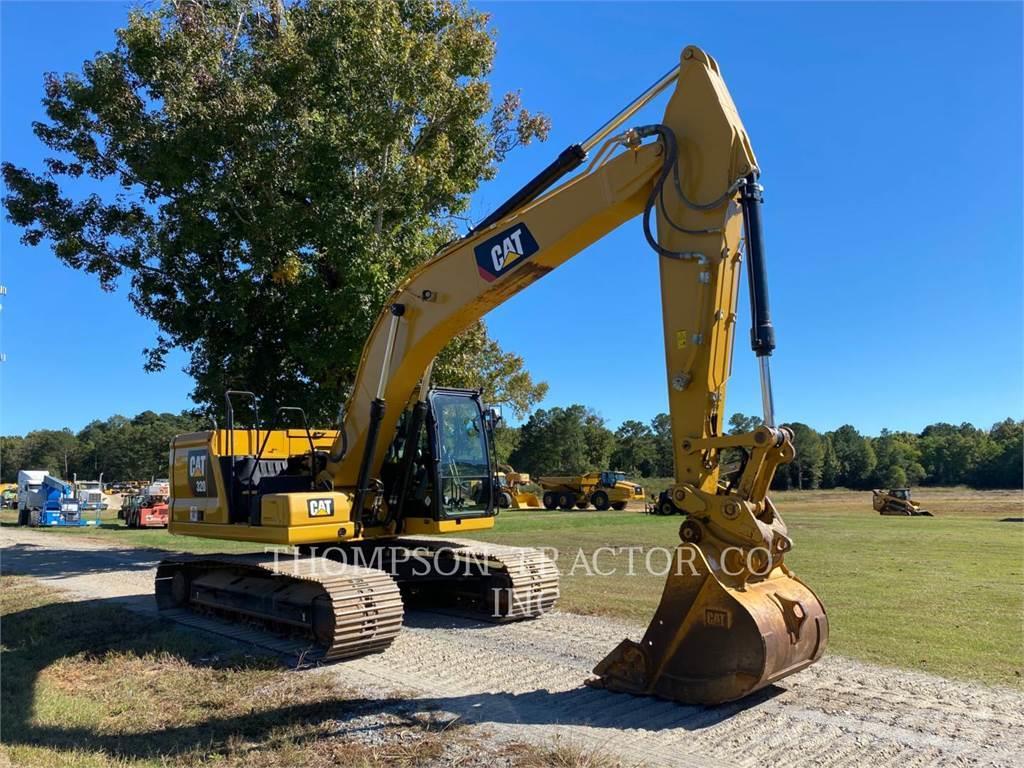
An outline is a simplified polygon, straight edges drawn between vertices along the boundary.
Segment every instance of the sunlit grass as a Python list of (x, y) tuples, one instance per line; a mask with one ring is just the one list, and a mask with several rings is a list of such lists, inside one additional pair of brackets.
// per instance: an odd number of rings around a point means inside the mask
[[(936, 518), (881, 517), (871, 509), (871, 492), (828, 491), (779, 493), (773, 497), (796, 543), (786, 563), (817, 592), (828, 612), (831, 630), (830, 649), (839, 654), (943, 675), (1021, 686), (1024, 657), (1024, 523), (1000, 521), (1022, 515), (1021, 492), (979, 492), (962, 489), (929, 489), (914, 493)], [(628, 553), (602, 551), (596, 562), (603, 572), (616, 568), (615, 576), (590, 575), (576, 553), (581, 548), (592, 569), (594, 552), (601, 547), (673, 547), (678, 541), (679, 517), (646, 516), (641, 512), (503, 511), (494, 530), (474, 537), (502, 543), (557, 548), (562, 575), (561, 610), (648, 621), (661, 596), (664, 577), (647, 573), (642, 553), (634, 552), (634, 575), (628, 575)], [(665, 557), (652, 556), (653, 568), (665, 568)]]

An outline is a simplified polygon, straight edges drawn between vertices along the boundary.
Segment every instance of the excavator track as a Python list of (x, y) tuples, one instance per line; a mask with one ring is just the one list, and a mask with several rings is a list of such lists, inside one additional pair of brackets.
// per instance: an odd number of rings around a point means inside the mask
[(552, 610), (559, 596), (559, 575), (556, 564), (541, 549), (509, 546), (458, 538), (447, 539), (403, 537), (388, 543), (389, 548), (403, 548), (407, 550), (424, 550), (442, 555), (456, 565), (467, 567), (474, 575), (468, 578), (475, 586), (477, 599), (471, 607), (477, 617), (495, 622), (514, 621), (534, 618)]
[(233, 622), (240, 639), (253, 640), (252, 625), (272, 635), (298, 637), (312, 643), (301, 654), (305, 661), (335, 661), (383, 651), (390, 645), (402, 626), (403, 604), (399, 587), (386, 571), (350, 565), (319, 557), (276, 557), (266, 555), (219, 555), (211, 556), (183, 556), (162, 560), (157, 569), (155, 589), (158, 607), (162, 611), (207, 615)]

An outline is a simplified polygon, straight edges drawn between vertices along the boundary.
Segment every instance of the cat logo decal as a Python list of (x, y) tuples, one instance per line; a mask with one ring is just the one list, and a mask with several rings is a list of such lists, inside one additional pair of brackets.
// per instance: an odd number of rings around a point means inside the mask
[(479, 272), (484, 280), (491, 282), (538, 251), (539, 247), (535, 239), (525, 224), (518, 224), (492, 237), (475, 247), (474, 251)]

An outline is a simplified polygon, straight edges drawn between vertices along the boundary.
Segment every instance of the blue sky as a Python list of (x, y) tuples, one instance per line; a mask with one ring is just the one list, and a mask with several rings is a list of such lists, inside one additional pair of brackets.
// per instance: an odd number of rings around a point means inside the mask
[[(990, 423), (1023, 413), (1024, 321), (1022, 314), (1022, 7), (1020, 3), (567, 4), (483, 3), (498, 30), (498, 54), (492, 79), (496, 93), (520, 88), (525, 104), (552, 117), (550, 141), (517, 152), (472, 201), (480, 219), (571, 142), (580, 141), (675, 63), (685, 44), (699, 44), (717, 58), (750, 134), (763, 171), (767, 252), (778, 347), (773, 362), (778, 417), (828, 429), (850, 422), (871, 434), (884, 427), (916, 430), (933, 421)], [(192, 383), (180, 370), (185, 357), (173, 354), (164, 373), (144, 374), (141, 350), (152, 342), (156, 328), (135, 314), (123, 293), (104, 294), (92, 278), (60, 265), (47, 248), (21, 247), (15, 227), (2, 223), (0, 281), (9, 287), (2, 314), (2, 434), (66, 426), (78, 429), (94, 417), (188, 407)], [(613, 427), (626, 418), (647, 419), (667, 406), (655, 256), (644, 243), (638, 219), (621, 228), (487, 317), (493, 334), (551, 386), (545, 406), (585, 403), (597, 409)], [(79, 70), (84, 59), (110, 47), (130, 5), (112, 2), (54, 3), (2, 2), (0, 153), (3, 159), (38, 170), (43, 153), (30, 124), (43, 115), (39, 104), (43, 72)], [(740, 333), (727, 411), (759, 412), (756, 368)], [(661, 100), (635, 122), (657, 120)]]

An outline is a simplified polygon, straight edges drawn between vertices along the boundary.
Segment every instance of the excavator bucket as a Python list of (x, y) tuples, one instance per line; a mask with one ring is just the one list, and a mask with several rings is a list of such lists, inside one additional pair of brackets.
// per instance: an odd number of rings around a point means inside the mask
[(728, 576), (714, 571), (697, 545), (683, 543), (677, 548), (673, 565), (658, 608), (640, 644), (626, 639), (593, 669), (598, 678), (589, 682), (592, 686), (639, 695), (651, 695), (684, 703), (711, 705), (735, 700), (766, 686), (815, 662), (822, 654), (827, 644), (828, 626), (825, 610), (815, 594), (783, 565), (776, 566), (765, 578), (735, 586), (727, 586)]

